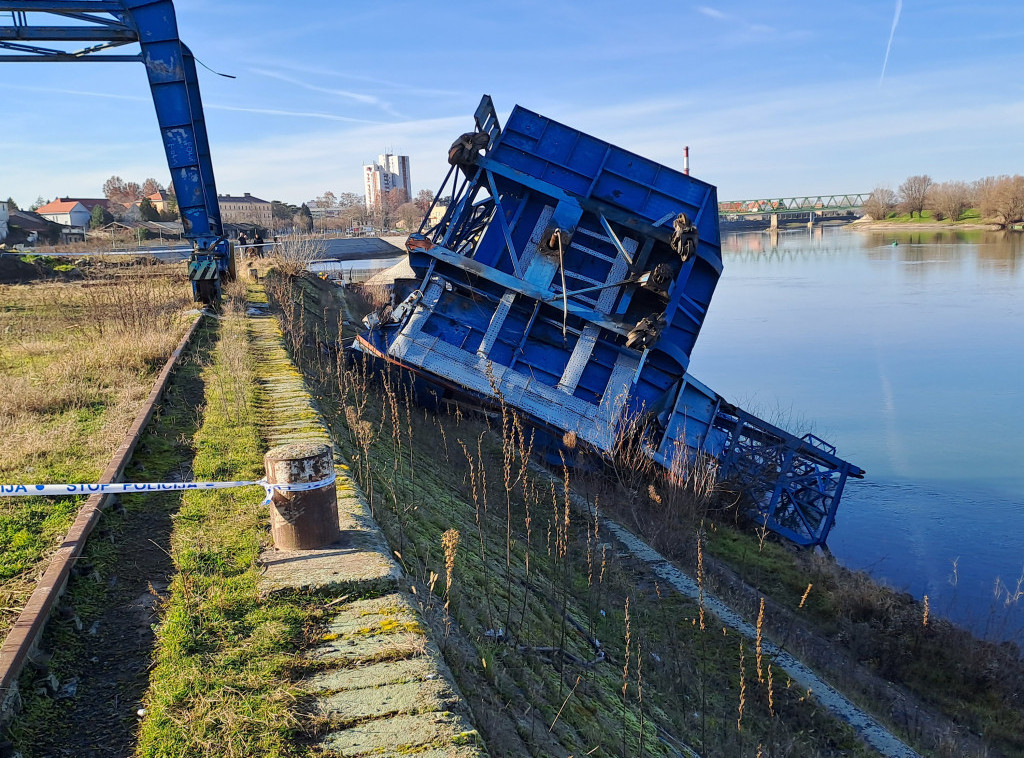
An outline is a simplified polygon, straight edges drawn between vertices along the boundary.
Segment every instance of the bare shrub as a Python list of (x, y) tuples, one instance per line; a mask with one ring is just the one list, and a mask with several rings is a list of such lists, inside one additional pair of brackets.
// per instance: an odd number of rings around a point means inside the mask
[(274, 265), (283, 273), (296, 276), (305, 271), (310, 263), (323, 258), (326, 251), (326, 245), (324, 241), (315, 237), (295, 237), (285, 241), (277, 249), (274, 259)]

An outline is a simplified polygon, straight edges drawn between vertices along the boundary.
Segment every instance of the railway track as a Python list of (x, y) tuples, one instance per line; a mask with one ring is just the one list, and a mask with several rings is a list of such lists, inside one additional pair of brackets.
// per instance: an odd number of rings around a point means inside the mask
[[(76, 561), (80, 558), (90, 535), (113, 496), (109, 494), (98, 493), (90, 496), (81, 507), (72, 525), (48, 565), (25, 606), (0, 647), (0, 722), (7, 722), (21, 706), (17, 680), (35, 652), (47, 623), (66, 587)], [(159, 402), (174, 369), (202, 322), (201, 317), (194, 321), (165, 363), (149, 395), (100, 478), (98, 483), (113, 483), (119, 480)]]

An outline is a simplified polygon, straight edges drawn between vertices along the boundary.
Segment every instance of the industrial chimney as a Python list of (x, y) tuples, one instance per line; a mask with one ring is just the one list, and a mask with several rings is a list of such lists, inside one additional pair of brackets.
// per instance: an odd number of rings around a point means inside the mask
[(684, 158), (683, 173), (688, 176), (690, 172), (689, 167), (689, 146), (684, 146)]

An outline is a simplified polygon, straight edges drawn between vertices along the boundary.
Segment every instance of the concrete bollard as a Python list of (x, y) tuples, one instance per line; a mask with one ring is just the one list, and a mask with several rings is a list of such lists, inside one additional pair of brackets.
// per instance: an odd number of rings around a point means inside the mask
[[(275, 547), (282, 550), (303, 550), (323, 547), (340, 540), (340, 533), (336, 487), (333, 482), (326, 486), (306, 491), (274, 491), (270, 507), (271, 529)], [(334, 473), (331, 447), (321, 443), (299, 443), (275, 447), (265, 454), (266, 481), (271, 484), (298, 484), (318, 482), (330, 478)]]

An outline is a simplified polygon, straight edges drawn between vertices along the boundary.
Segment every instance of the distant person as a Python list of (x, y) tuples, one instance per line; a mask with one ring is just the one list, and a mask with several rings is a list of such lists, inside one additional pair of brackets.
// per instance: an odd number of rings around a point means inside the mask
[(253, 235), (252, 244), (256, 246), (254, 249), (256, 257), (263, 258), (264, 256), (264, 250), (262, 246), (264, 244), (264, 240), (258, 230), (254, 230)]
[(237, 245), (239, 248), (242, 255), (246, 255), (247, 252), (246, 247), (248, 244), (248, 239), (246, 234), (244, 230), (239, 232), (237, 240)]

